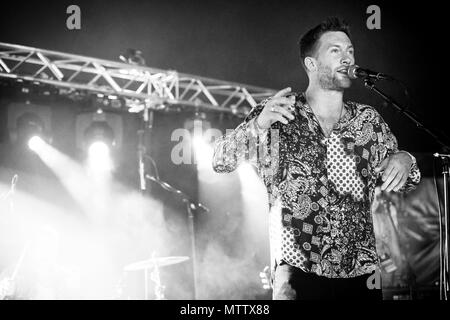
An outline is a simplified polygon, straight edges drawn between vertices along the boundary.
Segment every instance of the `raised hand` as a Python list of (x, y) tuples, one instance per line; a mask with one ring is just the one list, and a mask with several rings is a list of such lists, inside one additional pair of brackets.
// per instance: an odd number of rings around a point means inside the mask
[(294, 119), (293, 111), (289, 109), (295, 104), (295, 96), (285, 97), (291, 92), (291, 88), (287, 88), (283, 89), (277, 93), (268, 101), (259, 115), (255, 120), (257, 125), (262, 129), (268, 129), (274, 123), (278, 121), (286, 125), (289, 121)]

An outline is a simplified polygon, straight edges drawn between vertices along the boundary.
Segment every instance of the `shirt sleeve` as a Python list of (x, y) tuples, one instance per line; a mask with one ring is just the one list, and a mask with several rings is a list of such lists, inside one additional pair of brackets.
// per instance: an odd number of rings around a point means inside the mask
[(225, 135), (219, 138), (214, 144), (213, 167), (214, 171), (221, 173), (226, 173), (234, 171), (242, 162), (246, 161), (260, 169), (261, 166), (262, 154), (270, 139), (269, 137), (271, 129), (261, 129), (255, 124), (256, 118), (261, 112), (268, 100), (266, 99), (252, 109), (244, 121), (233, 130), (228, 131)]
[(421, 174), (416, 161), (415, 157), (409, 153), (405, 151), (398, 149), (398, 143), (396, 138), (392, 132), (387, 124), (382, 119), (381, 121), (383, 142), (384, 142), (383, 154), (381, 155), (380, 160), (382, 161), (388, 157), (398, 152), (406, 152), (412, 159), (412, 163), (409, 174), (407, 180), (405, 184), (398, 192), (408, 192), (412, 190), (417, 186), (421, 179)]

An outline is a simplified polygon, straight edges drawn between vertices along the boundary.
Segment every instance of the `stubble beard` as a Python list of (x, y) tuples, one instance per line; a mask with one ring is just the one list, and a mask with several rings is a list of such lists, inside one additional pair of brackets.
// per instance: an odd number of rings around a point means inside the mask
[(334, 73), (330, 67), (321, 65), (319, 64), (318, 74), (319, 82), (320, 87), (325, 90), (339, 91), (343, 91), (351, 86), (351, 80), (346, 77), (338, 77), (336, 73)]

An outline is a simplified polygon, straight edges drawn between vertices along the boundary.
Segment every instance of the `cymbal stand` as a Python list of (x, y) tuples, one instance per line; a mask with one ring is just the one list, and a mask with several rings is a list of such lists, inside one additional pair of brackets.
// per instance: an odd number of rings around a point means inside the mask
[(157, 263), (155, 259), (155, 254), (152, 255), (153, 265), (153, 270), (151, 274), (151, 279), (155, 284), (155, 294), (156, 300), (165, 300), (164, 293), (164, 289), (165, 287), (161, 284), (159, 268)]
[(189, 222), (189, 231), (191, 243), (192, 259), (193, 266), (194, 292), (194, 300), (198, 299), (198, 282), (197, 273), (196, 250), (195, 225), (194, 217), (194, 212), (200, 211), (209, 212), (209, 209), (202, 204), (193, 200), (183, 192), (175, 188), (169, 184), (157, 178), (147, 174), (146, 178), (156, 183), (166, 190), (174, 194), (180, 198), (185, 204), (187, 209)]

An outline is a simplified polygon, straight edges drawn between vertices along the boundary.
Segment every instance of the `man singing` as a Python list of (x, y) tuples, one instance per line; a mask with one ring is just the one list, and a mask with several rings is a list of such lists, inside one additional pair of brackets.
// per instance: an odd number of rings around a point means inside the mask
[[(371, 210), (375, 187), (380, 186), (383, 192), (405, 192), (414, 188), (420, 180), (420, 174), (414, 156), (404, 151), (399, 151), (396, 138), (377, 111), (371, 106), (343, 100), (344, 90), (350, 87), (351, 81), (347, 74), (347, 68), (355, 63), (354, 50), (350, 37), (348, 25), (336, 18), (329, 18), (306, 33), (299, 42), (301, 61), (309, 80), (309, 85), (304, 93), (295, 94), (288, 87), (256, 106), (236, 129), (219, 139), (215, 145), (213, 167), (216, 172), (232, 172), (243, 162), (248, 161), (255, 165), (267, 188), (270, 208), (270, 239), (273, 288), (273, 298), (293, 300), (300, 299), (382, 299), (381, 290), (369, 289), (367, 279), (377, 269), (379, 261), (376, 250)], [(250, 152), (253, 143), (259, 151)], [(261, 145), (265, 148), (269, 152), (260, 152)]]

